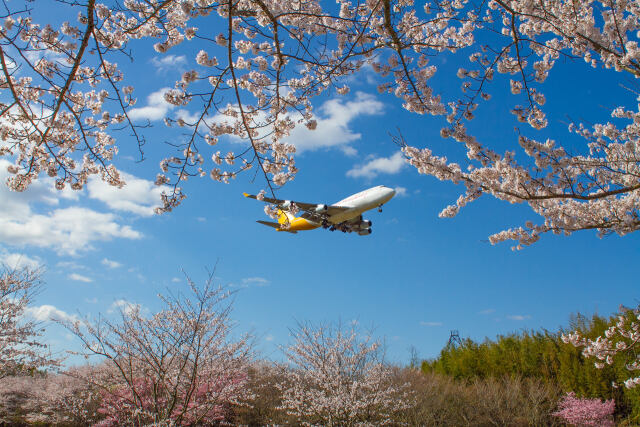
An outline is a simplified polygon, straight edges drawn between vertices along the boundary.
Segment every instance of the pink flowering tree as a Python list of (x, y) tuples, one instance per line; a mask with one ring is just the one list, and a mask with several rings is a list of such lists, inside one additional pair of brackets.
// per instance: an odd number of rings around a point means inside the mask
[(28, 307), (32, 302), (41, 285), (40, 272), (29, 267), (15, 268), (0, 265), (0, 379), (7, 376), (33, 373), (39, 369), (56, 366), (57, 362), (47, 351), (46, 347), (41, 340), (42, 330), (37, 322), (28, 318), (26, 311)]
[(383, 363), (379, 341), (375, 341), (370, 335), (362, 336), (354, 325), (346, 328), (343, 324), (314, 326), (308, 323), (300, 324), (292, 332), (294, 343), (287, 348), (285, 352), (290, 366), (287, 370), (286, 381), (277, 385), (282, 392), (282, 401), (280, 408), (304, 425), (348, 426), (355, 425), (377, 425), (392, 424), (392, 416), (395, 411), (401, 411), (412, 406), (412, 400), (405, 386), (399, 386), (393, 382), (393, 371)]
[(86, 356), (100, 356), (109, 368), (102, 376), (82, 375), (78, 376), (99, 391), (101, 402), (98, 410), (105, 418), (100, 425), (145, 425), (151, 423), (172, 423), (178, 425), (208, 424), (225, 420), (230, 406), (250, 397), (246, 387), (247, 370), (251, 355), (251, 344), (248, 335), (232, 339), (231, 331), (229, 292), (213, 285), (213, 276), (210, 275), (204, 286), (199, 286), (187, 277), (190, 294), (174, 293), (161, 297), (164, 308), (153, 315), (146, 315), (140, 306), (132, 304), (121, 309), (118, 322), (101, 317), (95, 321), (87, 319), (65, 325), (83, 342)]
[(564, 396), (560, 401), (558, 410), (552, 414), (563, 421), (571, 425), (582, 427), (586, 426), (601, 427), (613, 427), (615, 424), (613, 419), (613, 415), (615, 408), (615, 401), (611, 399), (603, 402), (599, 399), (577, 398), (575, 393), (571, 392)]
[(640, 338), (640, 309), (630, 309), (622, 306), (616, 320), (610, 327), (605, 330), (604, 334), (593, 339), (584, 336), (578, 330), (561, 336), (564, 343), (570, 343), (577, 347), (583, 347), (582, 354), (586, 357), (594, 360), (595, 368), (602, 369), (606, 365), (613, 365), (618, 361), (623, 363), (630, 377), (622, 382), (627, 389), (635, 388), (640, 382), (640, 356), (638, 349)]
[[(214, 382), (205, 375), (196, 380), (195, 389), (190, 400), (186, 405), (186, 412), (180, 404), (173, 413), (167, 414), (170, 420), (179, 424), (192, 425), (199, 423), (211, 424), (228, 419), (231, 413), (231, 403), (238, 403), (239, 396), (244, 397), (248, 396), (237, 391), (244, 387), (248, 376), (244, 373), (234, 373), (232, 378), (226, 376), (222, 373), (218, 373), (218, 377)], [(157, 386), (152, 379), (140, 377), (133, 380), (131, 385), (115, 385), (107, 391), (103, 390), (100, 394), (101, 402), (97, 412), (106, 417), (97, 425), (104, 426), (117, 426), (125, 424), (136, 423), (139, 418), (131, 416), (136, 413), (153, 414), (156, 410), (156, 406), (169, 405), (169, 401), (166, 395), (156, 393), (153, 388)]]
[[(456, 163), (426, 147), (417, 147), (397, 136), (408, 162), (420, 172), (465, 187), (458, 200), (440, 213), (444, 217), (454, 217), (462, 207), (486, 194), (507, 202), (527, 204), (542, 219), (489, 236), (492, 243), (515, 239), (518, 248), (532, 243), (548, 232), (564, 234), (592, 228), (601, 234), (633, 232), (640, 227), (638, 208), (640, 184), (638, 148), (640, 109), (624, 106), (635, 101), (635, 94), (624, 100), (612, 99), (614, 106), (600, 122), (591, 125), (573, 124), (568, 128), (582, 144), (565, 141), (569, 134), (540, 138), (549, 121), (545, 111), (545, 81), (558, 62), (574, 62), (577, 72), (589, 73), (593, 68), (610, 70), (607, 79), (620, 81), (640, 76), (639, 11), (634, 2), (549, 0), (544, 2), (439, 0), (419, 4), (401, 0), (338, 1), (338, 6), (320, 1), (246, 0), (129, 1), (102, 3), (91, 0), (63, 4), (74, 22), (36, 22), (30, 1), (7, 2), (0, 31), (0, 89), (0, 155), (11, 159), (9, 187), (20, 192), (42, 173), (55, 178), (56, 186), (80, 189), (93, 174), (119, 187), (125, 183), (110, 161), (117, 152), (117, 134), (132, 134), (143, 151), (145, 125), (130, 116), (136, 102), (130, 81), (117, 65), (117, 60), (128, 60), (128, 53), (151, 45), (138, 40), (151, 39), (158, 54), (189, 52), (188, 68), (163, 98), (178, 108), (164, 122), (182, 132), (184, 137), (166, 153), (155, 183), (168, 186), (160, 212), (172, 209), (186, 196), (181, 186), (191, 176), (207, 176), (224, 183), (255, 166), (270, 191), (296, 176), (295, 147), (287, 139), (296, 126), (316, 127), (312, 98), (330, 90), (343, 95), (349, 92), (348, 77), (366, 68), (377, 73), (377, 89), (400, 99), (404, 108), (418, 117), (427, 114), (443, 117), (441, 136), (460, 146), (467, 156)], [(510, 108), (515, 123), (523, 123), (512, 149), (502, 153), (474, 136), (470, 124), (481, 107), (500, 91), (514, 94)], [(438, 64), (430, 58), (443, 53), (456, 60), (461, 89), (434, 87)], [(214, 146), (227, 135), (246, 142), (240, 149), (224, 153)], [(197, 43), (197, 55), (186, 44)]]

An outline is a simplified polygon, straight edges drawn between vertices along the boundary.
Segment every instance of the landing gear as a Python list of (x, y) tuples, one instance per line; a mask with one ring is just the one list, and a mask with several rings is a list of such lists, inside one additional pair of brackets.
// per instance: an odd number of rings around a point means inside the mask
[(327, 220), (323, 220), (322, 223), (322, 228), (326, 229), (329, 228), (329, 224)]
[(332, 225), (332, 226), (329, 227), (330, 232), (331, 231), (335, 231), (336, 229), (336, 227)]
[(378, 212), (381, 213), (382, 211), (382, 205), (378, 206)]

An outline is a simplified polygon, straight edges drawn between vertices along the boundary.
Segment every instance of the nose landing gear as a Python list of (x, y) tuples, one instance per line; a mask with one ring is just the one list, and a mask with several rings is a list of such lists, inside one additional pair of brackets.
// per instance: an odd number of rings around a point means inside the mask
[(382, 205), (379, 205), (378, 208), (378, 212), (381, 213), (382, 211)]

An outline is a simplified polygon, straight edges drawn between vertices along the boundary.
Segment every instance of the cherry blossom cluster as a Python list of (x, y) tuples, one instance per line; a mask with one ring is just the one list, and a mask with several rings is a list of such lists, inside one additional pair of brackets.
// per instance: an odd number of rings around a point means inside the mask
[(115, 167), (110, 163), (118, 151), (114, 134), (117, 129), (129, 128), (140, 146), (144, 143), (144, 139), (129, 119), (127, 112), (136, 101), (132, 96), (133, 87), (123, 84), (124, 77), (114, 61), (130, 36), (127, 29), (130, 24), (123, 13), (115, 13), (105, 6), (91, 0), (84, 4), (68, 5), (78, 15), (75, 23), (65, 22), (55, 29), (52, 23), (40, 24), (32, 20), (29, 2), (11, 4), (16, 8), (0, 18), (0, 91), (0, 156), (9, 156), (14, 164), (8, 168), (11, 175), (7, 183), (12, 190), (22, 191), (42, 173), (55, 178), (55, 187), (62, 190), (67, 185), (76, 190), (82, 189), (91, 175), (99, 175), (112, 186), (123, 186), (124, 182)]
[[(541, 224), (527, 222), (524, 227), (512, 228), (489, 236), (492, 243), (515, 239), (517, 249), (536, 242), (543, 233), (569, 234), (577, 230), (596, 229), (601, 236), (611, 233), (626, 234), (640, 227), (639, 207), (638, 143), (640, 135), (636, 120), (640, 110), (630, 111), (622, 106), (614, 109), (611, 115), (612, 121), (587, 128), (582, 125), (571, 125), (568, 130), (578, 135), (586, 142), (578, 153), (571, 152), (550, 138), (543, 141), (520, 134), (517, 146), (529, 157), (522, 163), (515, 162), (516, 150), (497, 153), (471, 135), (465, 122), (473, 119), (479, 104), (492, 98), (488, 90), (496, 74), (508, 74), (510, 92), (525, 103), (515, 105), (511, 110), (518, 120), (537, 130), (546, 127), (548, 121), (543, 110), (546, 98), (540, 89), (558, 59), (573, 60), (583, 59), (591, 67), (611, 69), (620, 72), (621, 81), (627, 76), (639, 77), (637, 40), (640, 27), (637, 5), (631, 2), (573, 2), (558, 0), (543, 2), (528, 2), (491, 0), (485, 10), (477, 10), (473, 22), (478, 31), (489, 29), (502, 36), (492, 38), (491, 44), (471, 46), (470, 68), (459, 68), (457, 75), (462, 81), (463, 98), (448, 103), (447, 120), (451, 125), (441, 130), (441, 136), (462, 144), (466, 151), (466, 164), (456, 163), (434, 153), (428, 148), (411, 147), (398, 137), (409, 162), (421, 173), (465, 186), (466, 192), (440, 213), (441, 217), (453, 217), (466, 204), (486, 194), (511, 203), (525, 203), (543, 219)], [(619, 127), (624, 119), (629, 124)]]
[(640, 337), (640, 309), (629, 309), (621, 306), (621, 314), (617, 316), (617, 321), (606, 330), (603, 336), (592, 339), (583, 336), (577, 331), (562, 335), (562, 340), (577, 347), (583, 347), (582, 354), (586, 357), (595, 359), (594, 366), (601, 370), (605, 365), (611, 365), (620, 359), (626, 361), (625, 366), (631, 372), (632, 377), (624, 381), (625, 388), (633, 388), (640, 384), (640, 377), (636, 371), (640, 370), (640, 360), (636, 350)]
[(286, 349), (286, 353), (290, 367), (287, 372), (287, 381), (277, 385), (282, 392), (281, 409), (294, 416), (305, 425), (383, 425), (391, 423), (392, 412), (410, 408), (413, 404), (406, 388), (393, 383), (391, 368), (384, 364), (380, 356), (380, 342), (374, 340), (369, 336), (361, 336), (355, 326), (345, 327), (341, 324), (314, 326), (310, 324), (300, 324), (293, 332), (294, 343)]
[[(580, 150), (568, 150), (555, 140), (524, 135), (548, 127), (543, 84), (559, 60), (585, 63), (586, 73), (591, 67), (609, 69), (624, 76), (640, 77), (639, 10), (635, 2), (550, 0), (543, 2), (500, 0), (476, 3), (465, 0), (436, 0), (417, 7), (413, 0), (338, 1), (338, 8), (317, 1), (249, 0), (229, 1), (197, 0), (175, 1), (127, 0), (122, 5), (87, 2), (72, 5), (80, 12), (76, 22), (36, 24), (29, 13), (30, 2), (14, 3), (0, 20), (0, 90), (0, 155), (12, 158), (10, 188), (23, 191), (41, 172), (56, 177), (56, 187), (81, 188), (94, 173), (117, 187), (124, 183), (111, 161), (117, 150), (115, 131), (125, 129), (143, 146), (143, 125), (133, 123), (128, 113), (136, 101), (116, 61), (149, 37), (158, 55), (172, 54), (194, 40), (199, 46), (181, 77), (163, 98), (176, 107), (164, 123), (183, 133), (160, 163), (157, 185), (171, 185), (158, 212), (172, 210), (186, 197), (182, 187), (189, 177), (200, 176), (226, 183), (252, 168), (264, 178), (270, 193), (296, 176), (295, 147), (286, 140), (296, 125), (316, 129), (312, 99), (330, 89), (343, 96), (350, 90), (348, 77), (366, 67), (377, 73), (377, 90), (398, 97), (408, 112), (443, 116), (441, 136), (460, 144), (466, 152), (465, 165), (403, 142), (406, 158), (419, 172), (466, 186), (458, 201), (442, 211), (441, 216), (455, 216), (460, 208), (486, 193), (511, 203), (527, 203), (543, 220), (494, 234), (489, 241), (516, 240), (519, 248), (537, 241), (543, 233), (569, 234), (579, 229), (597, 229), (602, 236), (609, 233), (627, 234), (640, 228), (638, 155), (640, 109), (614, 108), (610, 122), (569, 127), (585, 143)], [(514, 98), (511, 112), (524, 127), (512, 152), (497, 153), (470, 134), (468, 125), (501, 81)], [(461, 81), (461, 92), (436, 90), (433, 81), (438, 69), (436, 55), (456, 56), (460, 65), (456, 74)], [(242, 142), (226, 153), (214, 148), (222, 140)], [(516, 149), (528, 156), (516, 163)]]
[(100, 394), (98, 389), (88, 386), (79, 376), (92, 376), (95, 382), (100, 382), (100, 378), (105, 377), (106, 365), (102, 365), (76, 367), (60, 373), (47, 372), (36, 375), (16, 375), (0, 379), (0, 422), (11, 423), (16, 423), (16, 415), (20, 414), (26, 422), (34, 424), (71, 425), (95, 425), (102, 417), (96, 410), (100, 401)]
[(613, 414), (615, 410), (615, 401), (611, 399), (603, 402), (599, 399), (580, 398), (576, 397), (575, 393), (572, 392), (565, 395), (559, 403), (559, 409), (552, 414), (569, 424), (579, 426), (610, 427), (616, 426), (613, 419)]
[[(360, 23), (359, 19), (341, 19), (324, 11), (319, 2), (243, 1), (232, 3), (202, 2), (166, 3), (167, 16), (182, 16), (173, 21), (175, 27), (184, 30), (185, 38), (169, 37), (155, 47), (161, 53), (187, 38), (190, 30), (194, 40), (211, 42), (195, 56), (194, 68), (185, 72), (165, 99), (170, 103), (190, 109), (189, 118), (168, 118), (167, 125), (185, 128), (185, 142), (179, 147), (181, 151), (161, 162), (162, 171), (156, 182), (166, 183), (175, 177), (173, 194), (167, 196), (163, 210), (169, 210), (185, 197), (177, 184), (191, 176), (208, 176), (217, 182), (228, 182), (242, 172), (257, 166), (271, 192), (293, 178), (297, 171), (294, 158), (295, 146), (283, 141), (296, 125), (303, 124), (313, 130), (317, 123), (313, 118), (310, 99), (332, 86), (335, 80), (356, 70), (361, 64), (353, 64), (349, 56), (362, 56), (364, 48), (356, 45)], [(223, 137), (244, 141), (245, 145), (237, 152), (200, 155), (206, 145), (215, 146)], [(336, 35), (345, 41), (334, 47), (325, 41), (318, 45), (317, 40)], [(222, 19), (214, 32), (202, 16), (211, 15)], [(203, 25), (189, 27), (187, 21), (193, 18), (194, 25), (202, 21)], [(351, 49), (347, 56), (344, 52), (347, 41)], [(207, 167), (205, 159), (210, 157), (213, 164)]]

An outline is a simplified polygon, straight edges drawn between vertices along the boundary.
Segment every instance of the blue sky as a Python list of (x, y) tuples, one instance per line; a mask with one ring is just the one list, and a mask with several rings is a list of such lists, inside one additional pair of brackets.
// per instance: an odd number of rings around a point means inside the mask
[[(399, 194), (379, 213), (373, 210), (365, 217), (373, 221), (373, 235), (363, 237), (319, 230), (296, 234), (278, 233), (254, 221), (265, 218), (261, 203), (241, 197), (243, 191), (258, 193), (265, 185), (250, 173), (224, 186), (207, 178), (189, 180), (184, 187), (189, 198), (175, 211), (159, 216), (151, 214), (160, 191), (151, 184), (169, 147), (163, 141), (181, 136), (177, 131), (167, 131), (160, 118), (178, 111), (162, 101), (161, 88), (171, 87), (199, 49), (191, 45), (158, 57), (154, 51), (140, 49), (133, 64), (124, 65), (139, 98), (135, 118), (151, 120), (153, 127), (147, 131), (146, 162), (136, 163), (137, 147), (124, 135), (118, 135), (120, 154), (115, 163), (126, 173), (127, 187), (119, 192), (93, 180), (83, 192), (55, 192), (50, 180), (43, 178), (21, 195), (0, 187), (0, 258), (8, 263), (44, 263), (46, 285), (30, 313), (40, 319), (111, 313), (119, 306), (135, 302), (152, 311), (158, 308), (157, 293), (169, 289), (184, 289), (183, 269), (195, 280), (204, 280), (207, 268), (215, 268), (219, 283), (238, 289), (233, 316), (239, 331), (254, 331), (263, 357), (280, 360), (279, 346), (288, 343), (288, 329), (298, 320), (323, 321), (356, 320), (365, 327), (374, 326), (378, 336), (386, 340), (389, 360), (406, 364), (412, 345), (423, 358), (436, 357), (454, 328), (464, 337), (480, 339), (523, 329), (558, 329), (573, 312), (611, 314), (620, 304), (637, 305), (639, 235), (598, 237), (595, 232), (580, 232), (569, 237), (545, 236), (536, 245), (514, 252), (509, 243), (492, 246), (486, 241), (488, 235), (537, 217), (525, 207), (484, 198), (466, 207), (454, 219), (439, 219), (437, 213), (458, 197), (459, 187), (424, 176), (405, 164), (388, 134), (400, 130), (409, 143), (457, 159), (465, 153), (438, 135), (443, 119), (413, 115), (404, 111), (396, 98), (376, 94), (374, 75), (365, 71), (360, 79), (351, 79), (352, 91), (344, 97), (331, 92), (313, 102), (319, 123), (317, 131), (295, 131), (289, 140), (298, 146), (298, 177), (277, 193), (278, 197), (315, 203), (332, 203), (360, 190), (380, 184), (396, 188)], [(501, 75), (495, 80), (492, 100), (481, 105), (470, 127), (473, 134), (499, 152), (516, 145), (516, 126), (527, 135), (544, 138), (551, 135), (580, 151), (584, 142), (565, 131), (569, 119), (586, 122), (607, 121), (610, 106), (635, 103), (634, 95), (620, 87), (612, 72), (595, 72), (581, 64), (558, 64), (543, 87), (550, 126), (537, 134), (518, 123), (508, 111), (517, 100), (504, 90), (509, 81)], [(451, 97), (459, 94), (456, 57), (444, 56), (432, 61), (441, 67), (433, 82), (436, 90)], [(77, 348), (78, 343), (57, 325), (49, 325), (46, 337), (55, 350)], [(0, 180), (5, 180), (7, 160), (0, 158)], [(223, 140), (222, 153), (239, 144)]]

